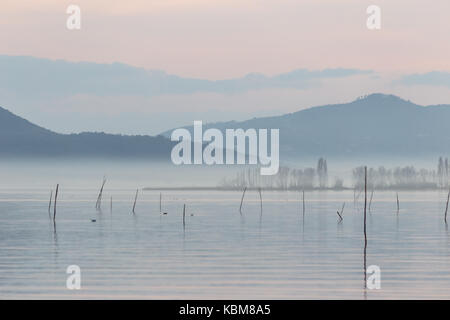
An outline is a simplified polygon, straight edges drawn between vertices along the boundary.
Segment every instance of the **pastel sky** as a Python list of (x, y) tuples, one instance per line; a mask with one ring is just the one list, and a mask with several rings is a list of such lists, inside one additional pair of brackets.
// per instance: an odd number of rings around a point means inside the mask
[[(320, 69), (334, 67), (346, 67), (387, 71), (410, 71), (450, 70), (450, 1), (443, 0), (415, 0), (237, 0), (74, 0), (70, 1), (52, 0), (31, 1), (27, 0), (2, 0), (0, 15), (0, 54), (25, 55), (74, 61), (112, 62), (116, 61), (151, 69), (160, 69), (183, 76), (216, 79), (241, 76), (250, 72), (275, 74), (299, 68)], [(69, 4), (78, 4), (82, 11), (82, 30), (69, 32), (65, 27), (66, 9)], [(382, 30), (372, 32), (366, 28), (366, 8), (373, 3), (382, 8)]]
[[(375, 92), (393, 93), (422, 104), (450, 103), (450, 1), (444, 0), (384, 0), (183, 0), (39, 0), (2, 0), (0, 14), (0, 56), (29, 56), (52, 60), (59, 59), (71, 62), (87, 61), (99, 64), (118, 62), (145, 70), (159, 70), (191, 80), (202, 79), (209, 81), (228, 79), (233, 81), (255, 72), (271, 78), (300, 69), (315, 72), (339, 68), (363, 71), (352, 76), (322, 78), (307, 86), (281, 86), (267, 80), (262, 88), (250, 87), (239, 92), (225, 92), (215, 89), (196, 90), (187, 92), (163, 92), (150, 96), (129, 92), (119, 96), (94, 92), (73, 92), (64, 89), (65, 95), (32, 100), (23, 98), (30, 92), (6, 86), (0, 88), (2, 95), (0, 105), (37, 123), (58, 131), (104, 130), (110, 132), (135, 133), (153, 133), (187, 123), (200, 116), (206, 121), (241, 119), (249, 117), (290, 112), (320, 104), (350, 101), (360, 95)], [(66, 27), (66, 9), (70, 3), (81, 7), (81, 30), (69, 31)], [(367, 7), (373, 4), (381, 6), (381, 30), (367, 30)], [(122, 120), (124, 114), (130, 117), (125, 124)]]

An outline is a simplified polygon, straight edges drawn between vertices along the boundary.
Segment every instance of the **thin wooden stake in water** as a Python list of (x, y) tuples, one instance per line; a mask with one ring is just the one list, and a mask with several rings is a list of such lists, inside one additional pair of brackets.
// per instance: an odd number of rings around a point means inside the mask
[(367, 195), (367, 167), (365, 167), (365, 187), (364, 185), (365, 190), (365, 194), (364, 211), (364, 286), (365, 290), (367, 286), (366, 260), (367, 242), (367, 232), (366, 225), (367, 219), (366, 221)]
[(247, 189), (247, 187), (245, 187), (243, 191), (243, 192), (242, 196), (239, 210), (242, 216), (242, 207), (245, 194), (245, 193)]
[(111, 195), (110, 202), (110, 212), (112, 213), (113, 202), (113, 198)]
[(303, 189), (303, 218), (304, 220), (305, 210), (305, 192)]
[(159, 204), (159, 211), (161, 215), (162, 212), (162, 193), (160, 193)]
[(397, 213), (399, 213), (399, 209), (400, 209), (399, 205), (399, 201), (398, 192), (397, 194)]
[(373, 188), (371, 194), (371, 195), (369, 203), (369, 207), (368, 208), (369, 212), (371, 212), (371, 205), (373, 197), (374, 192)]
[(185, 227), (185, 216), (186, 210), (186, 206), (184, 203), (183, 210), (183, 227)]
[(48, 211), (50, 217), (51, 206), (53, 193), (53, 190), (51, 190), (50, 198), (49, 200)]
[(447, 215), (449, 203), (450, 197), (450, 189), (448, 195), (447, 200), (445, 214), (444, 220), (447, 225)]
[(105, 176), (103, 179), (102, 185), (100, 189), (96, 204), (96, 209), (100, 210), (101, 208), (101, 203), (103, 191), (106, 181), (106, 180)]
[(340, 219), (339, 221), (340, 223), (343, 219), (343, 214), (345, 206), (345, 202), (344, 202), (342, 207), (341, 212), (337, 211), (337, 215), (338, 215)]
[(57, 184), (56, 189), (54, 203), (54, 208), (53, 221), (55, 222), (56, 215), (57, 209), (56, 211), (57, 200), (59, 188), (59, 184)]
[(262, 197), (261, 188), (258, 188), (259, 195), (260, 199), (260, 216), (262, 216), (262, 210), (263, 212), (262, 207)]
[(137, 188), (135, 198), (133, 206), (132, 213), (135, 214), (135, 210), (138, 194), (138, 190)]

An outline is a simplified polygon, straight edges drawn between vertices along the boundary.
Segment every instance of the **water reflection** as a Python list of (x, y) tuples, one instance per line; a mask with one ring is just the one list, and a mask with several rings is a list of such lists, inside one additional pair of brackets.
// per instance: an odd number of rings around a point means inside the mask
[[(65, 277), (64, 270), (67, 265), (76, 264), (83, 267), (84, 294), (94, 298), (212, 298), (261, 299), (344, 298), (349, 299), (382, 298), (450, 298), (450, 279), (448, 241), (448, 225), (443, 226), (441, 199), (438, 193), (428, 192), (417, 194), (402, 194), (402, 207), (409, 212), (401, 217), (394, 213), (390, 193), (377, 192), (373, 205), (377, 212), (369, 216), (366, 233), (362, 233), (362, 211), (347, 210), (341, 223), (336, 222), (336, 209), (352, 199), (352, 192), (330, 192), (326, 195), (308, 191), (308, 218), (299, 205), (299, 193), (279, 193), (264, 191), (262, 215), (259, 196), (246, 198), (241, 216), (237, 211), (242, 192), (212, 192), (172, 191), (163, 204), (168, 215), (159, 214), (159, 192), (145, 194), (147, 199), (141, 199), (135, 215), (130, 214), (130, 189), (114, 191), (114, 216), (94, 211), (92, 197), (98, 190), (66, 190), (58, 204), (58, 215), (54, 224), (45, 212), (49, 194), (44, 190), (29, 201), (25, 195), (34, 194), (27, 190), (12, 201), (0, 201), (0, 235), (1, 239), (0, 262), (0, 298), (63, 298), (72, 297), (63, 285), (54, 285), (54, 281)], [(367, 264), (369, 258), (383, 270), (382, 290), (369, 294), (367, 286)], [(180, 208), (189, 200), (189, 212), (195, 212), (195, 218), (187, 218), (183, 226)], [(97, 224), (90, 221), (95, 212), (100, 220)], [(395, 222), (402, 218), (401, 231)], [(105, 189), (105, 196), (110, 196), (110, 191)], [(364, 276), (359, 275), (363, 264)], [(428, 267), (433, 261), (433, 271)], [(363, 289), (360, 281), (364, 278)]]

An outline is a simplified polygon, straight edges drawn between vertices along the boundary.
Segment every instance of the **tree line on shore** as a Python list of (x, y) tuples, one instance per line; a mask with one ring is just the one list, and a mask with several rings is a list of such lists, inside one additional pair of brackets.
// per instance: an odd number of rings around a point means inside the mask
[[(237, 173), (235, 177), (229, 178), (224, 178), (220, 183), (219, 187), (223, 188), (238, 189), (246, 188), (255, 189), (262, 188), (276, 190), (312, 190), (317, 189), (321, 190), (330, 189), (336, 190), (355, 189), (361, 189), (364, 185), (364, 166), (360, 166), (353, 169), (351, 175), (351, 184), (345, 185), (342, 177), (336, 177), (330, 182), (328, 171), (328, 166), (326, 158), (319, 158), (315, 168), (311, 167), (300, 169), (281, 166), (278, 173), (272, 176), (264, 176), (260, 175), (259, 168), (248, 168)], [(413, 166), (409, 166), (390, 168), (382, 166), (375, 168), (367, 168), (368, 189), (387, 190), (393, 189), (397, 190), (406, 189), (410, 190), (421, 189), (449, 189), (449, 167), (448, 158), (439, 157), (436, 169), (417, 169)]]

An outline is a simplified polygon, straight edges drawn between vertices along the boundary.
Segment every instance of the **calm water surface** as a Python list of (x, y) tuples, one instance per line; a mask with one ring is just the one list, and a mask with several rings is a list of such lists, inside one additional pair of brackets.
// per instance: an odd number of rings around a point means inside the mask
[[(131, 212), (135, 190), (130, 188), (105, 190), (101, 212), (94, 209), (98, 189), (74, 189), (61, 185), (55, 226), (49, 217), (48, 208), (49, 189), (0, 189), (0, 298), (44, 298), (83, 299), (87, 298), (202, 299), (320, 299), (450, 298), (450, 234), (443, 221), (446, 197), (444, 192), (399, 192), (401, 210), (397, 215), (395, 192), (375, 192), (371, 210), (367, 217), (367, 264), (381, 267), (381, 290), (364, 290), (364, 272), (363, 203), (361, 197), (355, 204), (353, 192), (306, 192), (306, 213), (303, 219), (300, 193), (293, 192), (263, 192), (263, 209), (261, 214), (258, 193), (247, 191), (241, 216), (239, 212), (241, 192), (199, 191), (164, 191), (162, 209), (168, 215), (159, 215), (159, 191), (140, 191), (135, 216)], [(66, 290), (66, 267), (75, 264), (81, 267), (82, 290)], [(344, 219), (340, 224), (336, 213), (345, 201)], [(186, 225), (182, 223), (182, 205), (187, 204)], [(113, 200), (112, 212), (110, 208), (110, 196)]]

